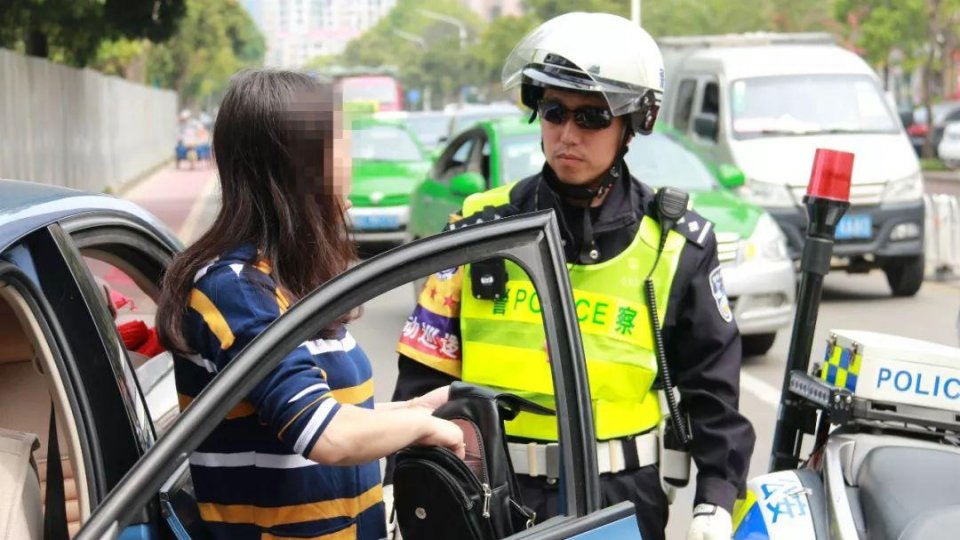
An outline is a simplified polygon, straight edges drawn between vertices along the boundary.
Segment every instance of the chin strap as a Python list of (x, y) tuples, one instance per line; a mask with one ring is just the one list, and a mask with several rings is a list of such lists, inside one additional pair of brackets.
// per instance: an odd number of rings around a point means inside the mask
[(586, 187), (566, 184), (559, 180), (555, 173), (549, 165), (545, 165), (543, 176), (550, 188), (559, 195), (564, 203), (573, 202), (575, 206), (583, 208), (583, 227), (581, 243), (576, 262), (580, 264), (592, 264), (597, 262), (601, 256), (595, 240), (591, 212), (591, 202), (595, 199), (603, 197), (623, 175), (624, 165), (624, 157), (628, 150), (627, 142), (631, 131), (625, 127), (622, 133), (620, 148), (611, 166), (600, 179), (595, 187)]

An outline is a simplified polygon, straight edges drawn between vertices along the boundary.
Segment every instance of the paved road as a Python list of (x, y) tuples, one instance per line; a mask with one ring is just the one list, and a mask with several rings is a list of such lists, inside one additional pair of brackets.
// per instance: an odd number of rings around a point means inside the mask
[[(900, 334), (950, 345), (958, 345), (957, 317), (960, 306), (960, 290), (956, 283), (927, 282), (915, 298), (891, 298), (882, 273), (876, 272), (866, 275), (828, 275), (814, 346), (814, 354), (819, 355), (830, 328), (865, 329)], [(211, 171), (173, 171), (167, 170), (127, 193), (128, 197), (155, 211), (186, 241), (193, 240), (213, 218), (217, 210), (215, 179)], [(766, 471), (788, 342), (787, 332), (781, 332), (771, 351), (765, 356), (745, 359), (741, 379), (742, 387), (741, 408), (753, 423), (759, 435), (751, 465), (751, 475)], [(374, 362), (377, 400), (389, 399), (396, 376), (396, 354), (392, 351), (405, 319), (413, 307), (412, 285), (405, 285), (381, 296), (366, 305), (363, 317), (353, 325), (352, 332)], [(684, 538), (693, 496), (692, 487), (679, 493), (673, 509), (667, 538)], [(927, 181), (928, 189), (938, 185), (952, 186), (947, 179), (936, 184)]]

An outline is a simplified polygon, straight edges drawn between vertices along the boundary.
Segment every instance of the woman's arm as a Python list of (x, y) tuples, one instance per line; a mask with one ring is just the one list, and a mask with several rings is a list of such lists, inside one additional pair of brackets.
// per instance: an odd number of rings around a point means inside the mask
[(422, 407), (399, 408), (391, 410), (372, 410), (342, 404), (308, 455), (311, 460), (327, 465), (346, 466), (366, 463), (386, 456), (408, 446), (438, 446), (450, 449), (460, 457), (464, 457), (463, 432), (452, 422), (432, 416), (430, 409)]
[(416, 407), (421, 407), (426, 408), (432, 411), (444, 404), (449, 400), (449, 384), (419, 396), (403, 401), (394, 401), (374, 404), (377, 411), (385, 411)]

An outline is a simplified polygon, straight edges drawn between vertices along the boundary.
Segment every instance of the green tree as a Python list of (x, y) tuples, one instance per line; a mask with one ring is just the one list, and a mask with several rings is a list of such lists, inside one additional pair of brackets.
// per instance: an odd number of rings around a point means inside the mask
[(0, 4), (0, 46), (21, 50), (29, 55), (48, 58), (79, 67), (85, 66), (97, 56), (101, 42), (110, 40), (146, 38), (159, 43), (172, 35), (185, 11), (184, 0), (3, 0)]
[[(630, 17), (630, 2), (623, 0), (525, 0), (523, 4), (526, 12), (541, 22), (562, 14), (575, 11), (592, 12), (603, 12)], [(643, 2), (644, 10), (651, 4), (660, 2)]]
[[(903, 64), (908, 70), (918, 65), (923, 68), (923, 83), (922, 99), (932, 128), (932, 105), (936, 93), (933, 88), (937, 71), (945, 71), (942, 60), (945, 43), (954, 44), (957, 40), (957, 26), (960, 22), (960, 0), (899, 0), (895, 2), (887, 0), (837, 0), (835, 7), (835, 17), (846, 26), (849, 40), (875, 65), (879, 65), (884, 72), (888, 66), (891, 53), (895, 48), (904, 56)], [(922, 152), (925, 157), (933, 157), (933, 129), (929, 129)]]
[(265, 41), (244, 9), (234, 0), (187, 0), (187, 12), (176, 34), (165, 43), (151, 45), (148, 55), (147, 81), (153, 84), (176, 90), (186, 106), (191, 107), (216, 98), (225, 88), (230, 76), (240, 69), (261, 65), (266, 49)]
[(499, 87), (504, 62), (517, 43), (540, 22), (532, 16), (528, 15), (521, 17), (508, 16), (495, 19), (482, 33), (479, 42), (471, 49), (471, 60), (475, 73), (481, 81), (489, 86), (488, 93), (501, 93)]
[[(455, 99), (460, 85), (482, 82), (475, 72), (470, 44), (482, 31), (483, 23), (476, 14), (464, 8), (460, 0), (399, 0), (394, 8), (372, 28), (358, 38), (351, 41), (338, 61), (341, 65), (393, 66), (398, 69), (400, 78), (407, 87), (429, 89), (436, 104)], [(461, 47), (458, 30), (454, 25), (436, 20), (424, 14), (421, 10), (426, 10), (455, 18), (463, 23), (467, 30), (467, 42)]]

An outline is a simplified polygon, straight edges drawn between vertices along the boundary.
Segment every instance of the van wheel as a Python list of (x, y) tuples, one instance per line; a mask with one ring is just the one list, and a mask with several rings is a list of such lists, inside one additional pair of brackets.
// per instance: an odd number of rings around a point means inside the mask
[(890, 287), (894, 296), (901, 297), (914, 296), (918, 291), (923, 283), (925, 262), (923, 255), (908, 257), (897, 257), (888, 259), (883, 265), (883, 269)]
[(761, 356), (767, 353), (775, 342), (776, 332), (762, 334), (746, 335), (741, 336), (743, 356)]

